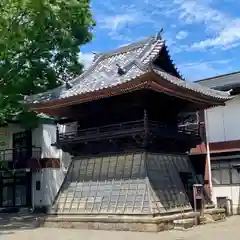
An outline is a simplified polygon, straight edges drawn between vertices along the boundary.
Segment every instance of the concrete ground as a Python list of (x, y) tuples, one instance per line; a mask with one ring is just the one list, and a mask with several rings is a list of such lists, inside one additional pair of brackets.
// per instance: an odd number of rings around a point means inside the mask
[(38, 240), (42, 239), (51, 240), (57, 239), (58, 240), (77, 240), (81, 239), (88, 240), (97, 240), (101, 239), (108, 240), (127, 240), (131, 239), (146, 240), (144, 239), (153, 240), (157, 240), (161, 239), (168, 240), (198, 240), (202, 239), (233, 240), (240, 240), (240, 216), (235, 216), (228, 219), (224, 222), (216, 223), (200, 226), (190, 230), (184, 231), (175, 231), (155, 233), (124, 232), (108, 231), (81, 230), (73, 229), (65, 229), (43, 228), (36, 228), (30, 223), (31, 219), (26, 220), (26, 224), (18, 224), (17, 221), (2, 222), (0, 218), (0, 239), (9, 240)]

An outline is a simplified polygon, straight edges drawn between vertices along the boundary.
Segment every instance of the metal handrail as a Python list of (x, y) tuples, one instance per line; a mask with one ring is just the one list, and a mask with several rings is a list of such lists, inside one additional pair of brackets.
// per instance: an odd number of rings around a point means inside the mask
[(29, 156), (27, 155), (28, 151), (28, 148), (26, 147), (21, 147), (17, 148), (16, 148), (0, 150), (0, 161), (11, 162), (27, 161), (29, 157), (40, 158), (41, 156), (41, 147), (32, 147), (31, 150), (31, 156)]

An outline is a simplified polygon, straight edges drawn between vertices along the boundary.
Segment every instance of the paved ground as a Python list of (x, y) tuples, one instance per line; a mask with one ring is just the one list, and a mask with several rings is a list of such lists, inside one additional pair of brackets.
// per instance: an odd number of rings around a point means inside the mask
[[(230, 217), (226, 222), (204, 225), (184, 232), (180, 231), (175, 231), (156, 233), (145, 233), (123, 232), (116, 232), (84, 230), (67, 229), (63, 229), (35, 228), (27, 223), (23, 226), (11, 224), (7, 224), (3, 225), (0, 220), (0, 240), (38, 240), (42, 239), (47, 240), (77, 240), (81, 239), (88, 240), (97, 240), (101, 239), (106, 240), (127, 240), (131, 239), (144, 240), (158, 240), (162, 239), (167, 240), (201, 240), (205, 239), (222, 240), (240, 240), (240, 216)], [(18, 231), (17, 228), (21, 228)]]

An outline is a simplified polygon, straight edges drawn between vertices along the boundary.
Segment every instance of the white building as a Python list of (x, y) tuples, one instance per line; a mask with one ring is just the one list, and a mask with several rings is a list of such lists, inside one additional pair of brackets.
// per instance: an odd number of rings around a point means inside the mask
[[(205, 111), (206, 141), (209, 145), (210, 158), (211, 162), (211, 175), (209, 178), (212, 183), (212, 200), (216, 203), (221, 204), (227, 203), (229, 210), (233, 213), (240, 213), (240, 177), (239, 173), (240, 165), (240, 90), (240, 72), (236, 72), (229, 74), (223, 75), (212, 78), (200, 80), (198, 83), (204, 86), (220, 90), (230, 91), (234, 98), (228, 101), (225, 106), (220, 106), (209, 109)], [(207, 155), (206, 151), (207, 147), (201, 146), (198, 150)]]
[[(63, 180), (69, 164), (71, 160), (71, 156), (53, 146), (52, 143), (56, 142), (56, 124), (50, 119), (42, 118), (38, 127), (32, 130), (27, 131), (19, 126), (17, 123), (11, 123), (5, 126), (0, 127), (0, 159), (2, 167), (0, 174), (0, 208), (7, 209), (26, 207), (34, 208), (34, 209), (51, 206)], [(60, 131), (65, 131), (65, 126), (60, 126)]]

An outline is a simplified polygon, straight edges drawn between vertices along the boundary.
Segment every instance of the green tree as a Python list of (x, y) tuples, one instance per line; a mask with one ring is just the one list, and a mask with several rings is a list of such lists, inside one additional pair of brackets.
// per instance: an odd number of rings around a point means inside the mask
[(92, 17), (90, 6), (90, 0), (1, 0), (0, 3), (0, 124), (9, 120), (16, 119), (30, 120), (33, 115), (32, 113), (28, 113), (20, 103), (24, 96), (41, 92), (54, 88), (64, 81), (72, 79), (81, 73), (83, 67), (79, 60), (79, 47), (84, 44), (88, 43), (92, 38), (92, 30), (95, 25), (95, 22)]

